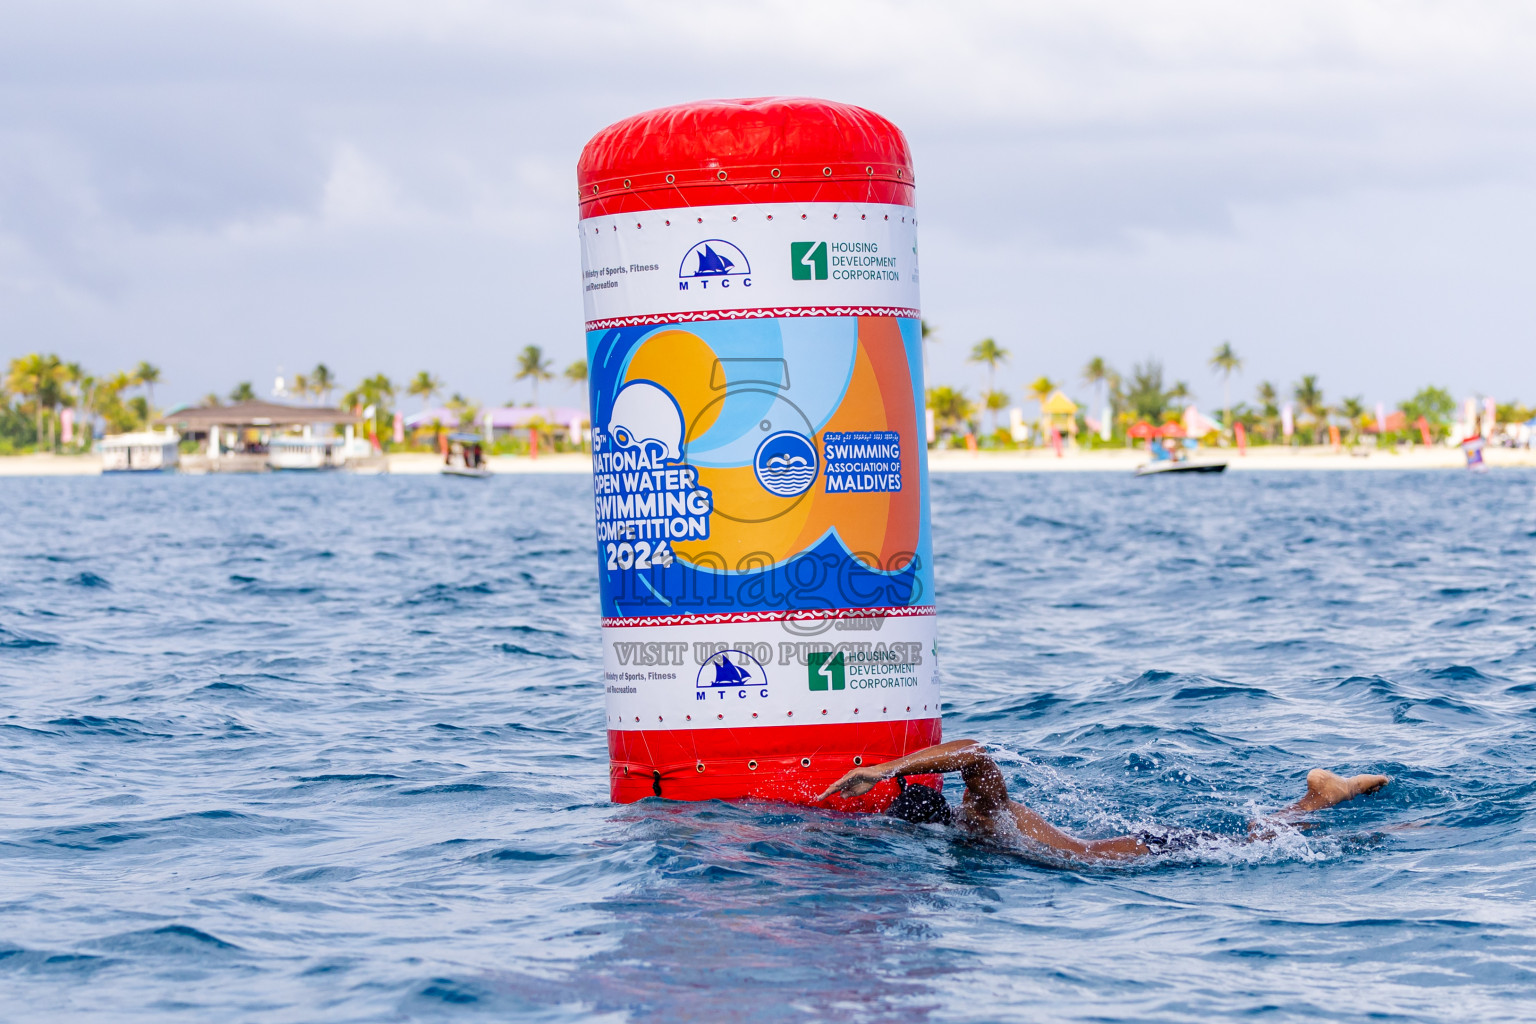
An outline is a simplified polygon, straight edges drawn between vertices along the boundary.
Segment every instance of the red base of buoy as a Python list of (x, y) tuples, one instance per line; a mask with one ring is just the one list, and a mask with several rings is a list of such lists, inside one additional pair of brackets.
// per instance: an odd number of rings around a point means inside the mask
[[(757, 727), (749, 729), (657, 730), (609, 730), (611, 800), (625, 803), (655, 796), (676, 800), (755, 799), (807, 804), (860, 761), (873, 766), (942, 741), (940, 718), (892, 722)], [(887, 808), (898, 791), (894, 781), (886, 781), (864, 796), (853, 800), (833, 798), (821, 806), (839, 810), (877, 812)], [(914, 781), (940, 787), (939, 777), (914, 777)]]

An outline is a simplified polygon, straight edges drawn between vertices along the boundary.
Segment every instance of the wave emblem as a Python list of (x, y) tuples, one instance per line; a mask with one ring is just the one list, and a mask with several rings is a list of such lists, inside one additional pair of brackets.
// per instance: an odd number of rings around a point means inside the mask
[(782, 497), (797, 497), (810, 489), (819, 472), (819, 460), (814, 446), (806, 435), (793, 431), (781, 431), (767, 437), (758, 447), (754, 460), (754, 471), (759, 484), (770, 493)]

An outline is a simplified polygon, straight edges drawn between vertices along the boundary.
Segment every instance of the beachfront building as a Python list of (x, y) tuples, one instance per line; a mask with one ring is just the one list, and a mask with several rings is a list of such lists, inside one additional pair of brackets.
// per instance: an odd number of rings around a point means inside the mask
[(1041, 438), (1048, 439), (1054, 434), (1059, 437), (1070, 437), (1075, 439), (1077, 432), (1077, 421), (1076, 417), (1078, 406), (1073, 402), (1060, 390), (1055, 390), (1041, 404), (1041, 414), (1039, 425)]
[[(186, 408), (167, 413), (157, 423), (177, 430), (183, 439), (199, 442), (199, 454), (181, 458), (184, 472), (264, 472), (270, 469), (324, 469), (356, 464), (359, 469), (374, 455), (367, 442), (354, 437), (360, 417), (334, 408), (284, 405), (261, 400), (221, 406)], [(335, 437), (338, 426), (345, 432), (340, 438)]]
[(589, 437), (586, 411), (572, 408), (527, 406), (523, 407), (507, 407), (484, 410), (477, 419), (486, 441), (494, 441), (497, 437), (514, 436), (528, 437), (536, 426), (543, 436), (575, 445), (583, 444)]

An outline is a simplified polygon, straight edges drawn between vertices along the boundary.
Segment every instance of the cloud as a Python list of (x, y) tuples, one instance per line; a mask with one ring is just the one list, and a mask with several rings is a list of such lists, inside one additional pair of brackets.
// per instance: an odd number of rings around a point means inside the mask
[[(1520, 3), (1316, 2), (1237, 4), (1199, 0), (1057, 3), (542, 3), (273, 2), (10, 4), (0, 47), (0, 334), (22, 349), (45, 343), (105, 363), (124, 361), (122, 338), (167, 369), (167, 392), (187, 396), (323, 358), (354, 373), (417, 370), (423, 334), (452, 329), (441, 370), (464, 386), (510, 391), (508, 344), (533, 340), (573, 359), (579, 344), (572, 167), (582, 142), (605, 123), (641, 109), (708, 95), (818, 94), (864, 104), (897, 120), (915, 145), (925, 253), (925, 307), (955, 339), (994, 334), (1016, 349), (1015, 366), (1065, 375), (1096, 351), (1123, 361), (1157, 348), (1177, 375), (1202, 379), (1205, 351), (1227, 336), (1278, 377), (1318, 369), (1390, 391), (1436, 373), (1463, 387), (1503, 386), (1446, 363), (1443, 330), (1471, 307), (1494, 345), (1512, 346), (1527, 325), (1519, 289), (1489, 289), (1504, 265), (1530, 266), (1519, 238), (1491, 221), (1532, 198), (1536, 10)], [(1361, 339), (1391, 336), (1402, 355), (1390, 368), (1353, 355), (1342, 334)], [(1416, 227), (1455, 240), (1460, 262), (1410, 244)], [(952, 342), (934, 358), (950, 380), (975, 375)], [(1265, 287), (1280, 279), (1307, 291), (1298, 300)]]

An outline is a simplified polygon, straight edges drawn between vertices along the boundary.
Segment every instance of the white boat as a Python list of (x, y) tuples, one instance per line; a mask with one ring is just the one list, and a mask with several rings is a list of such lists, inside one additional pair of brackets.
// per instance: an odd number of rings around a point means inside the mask
[(486, 467), (483, 449), (484, 439), (478, 435), (465, 433), (448, 434), (444, 456), (444, 463), (440, 471), (444, 475), (484, 479), (494, 474)]
[(103, 473), (126, 472), (150, 472), (175, 471), (179, 460), (179, 433), (168, 431), (147, 431), (105, 436), (96, 443), (96, 449), (101, 458)]
[(1220, 473), (1226, 471), (1227, 461), (1214, 459), (1182, 459), (1177, 461), (1170, 459), (1163, 459), (1147, 463), (1137, 467), (1134, 476), (1145, 476), (1178, 473)]
[(345, 443), (342, 438), (331, 436), (325, 437), (281, 436), (272, 438), (268, 445), (268, 468), (275, 471), (318, 471), (338, 469), (343, 459), (341, 453)]

